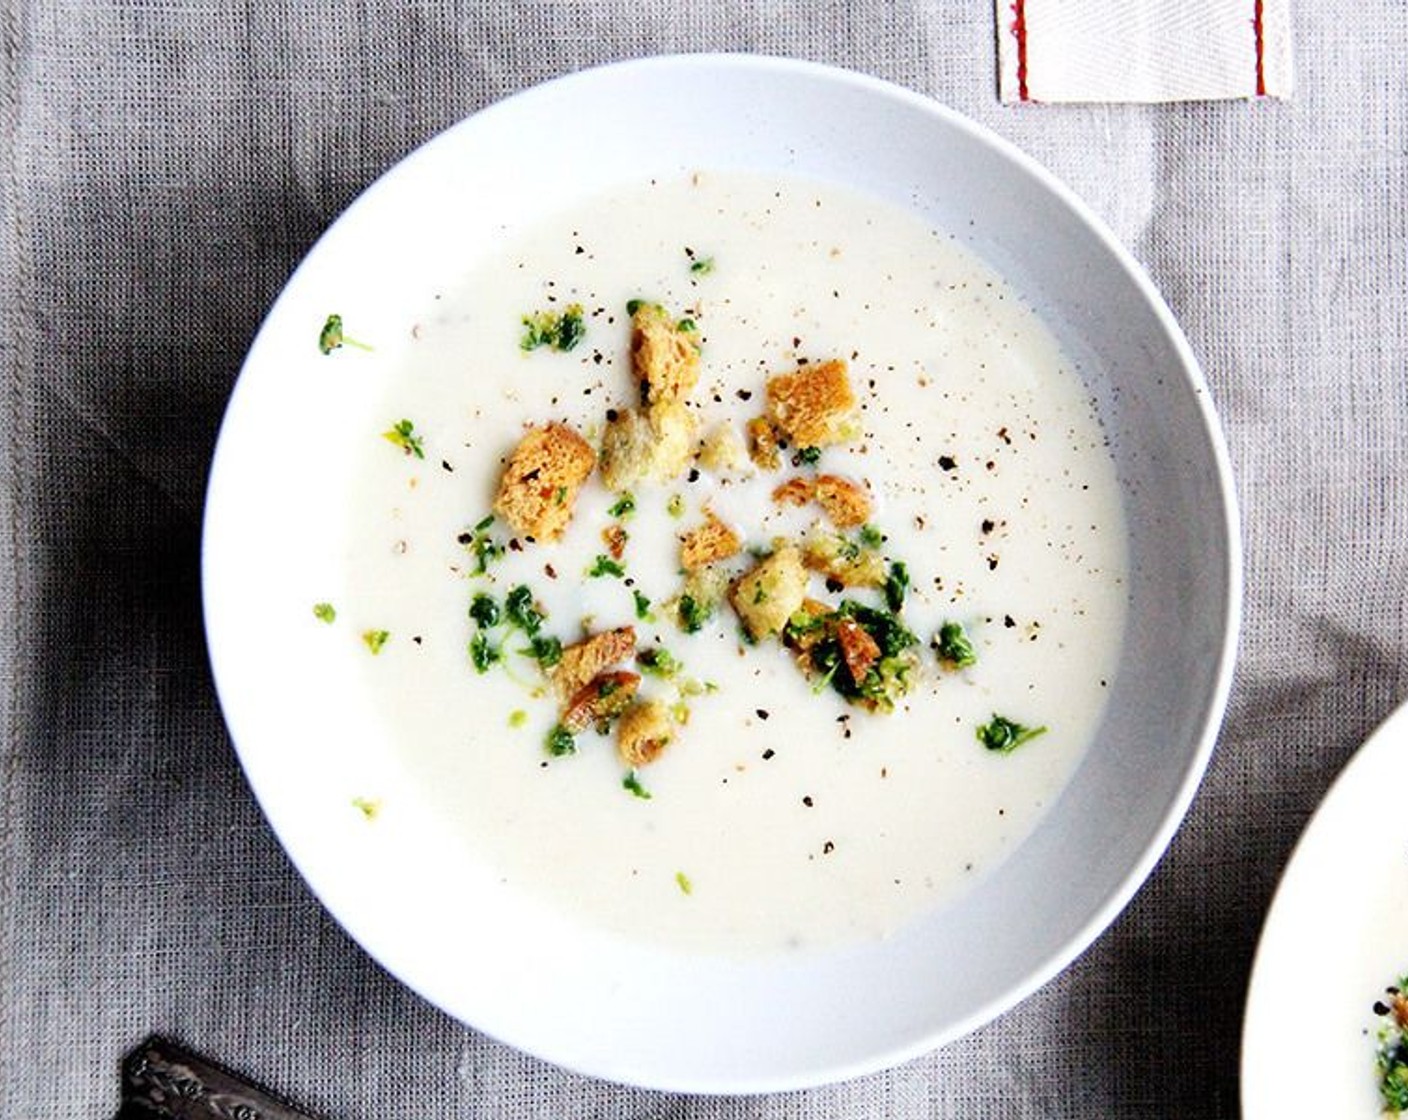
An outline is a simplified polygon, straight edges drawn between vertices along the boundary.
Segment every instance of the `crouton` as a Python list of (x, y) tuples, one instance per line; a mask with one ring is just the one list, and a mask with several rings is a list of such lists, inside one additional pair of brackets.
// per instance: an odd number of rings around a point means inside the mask
[(872, 507), (869, 495), (862, 485), (840, 476), (827, 474), (818, 476), (815, 481), (813, 495), (823, 511), (837, 528), (850, 528), (864, 524), (870, 517)]
[(799, 550), (792, 544), (784, 544), (733, 583), (729, 595), (730, 601), (750, 636), (757, 640), (782, 632), (791, 616), (803, 603), (807, 588), (807, 575)]
[(747, 454), (735, 429), (727, 424), (720, 423), (713, 427), (704, 441), (699, 456), (700, 465), (717, 473), (727, 471), (744, 471), (747, 467)]
[(653, 700), (634, 704), (622, 714), (617, 731), (617, 753), (626, 766), (633, 768), (651, 764), (662, 754), (673, 739), (675, 729), (667, 707), (659, 701)]
[(696, 449), (697, 422), (693, 413), (682, 403), (674, 401), (652, 403), (647, 412), (647, 418), (655, 439), (649, 475), (650, 480), (660, 482), (668, 481), (679, 476), (689, 465)]
[(803, 366), (793, 373), (774, 376), (768, 380), (766, 387), (766, 415), (773, 428), (799, 448), (818, 447), (845, 442), (856, 434), (855, 399), (849, 384), (846, 361), (838, 359), (813, 366)]
[(510, 456), (505, 466), (493, 505), (494, 513), (503, 517), (517, 535), (550, 542), (558, 538), (570, 521), (578, 490), (596, 465), (596, 457), (590, 446), (575, 430), (563, 423), (550, 423), (527, 431)]
[(686, 406), (675, 402), (662, 402), (645, 411), (622, 409), (604, 427), (600, 452), (600, 464), (603, 480), (610, 489), (627, 489), (643, 481), (665, 482), (680, 475), (689, 464), (694, 451), (695, 419)]
[(629, 708), (639, 687), (641, 677), (636, 673), (620, 670), (598, 674), (576, 692), (565, 707), (560, 719), (560, 725), (570, 733), (576, 734), (594, 725), (598, 731), (605, 732), (610, 723)]
[(602, 530), (601, 538), (606, 547), (611, 558), (618, 560), (622, 559), (629, 536), (627, 530), (618, 523), (613, 523)]
[(636, 637), (633, 626), (624, 626), (613, 630), (598, 632), (563, 648), (559, 662), (552, 672), (552, 681), (562, 701), (569, 701), (586, 685), (603, 670), (629, 659), (635, 651)]
[(714, 613), (727, 591), (730, 580), (728, 571), (720, 564), (706, 564), (687, 571), (680, 592), (662, 605), (662, 609), (687, 633), (698, 632)]
[(811, 501), (815, 493), (815, 487), (812, 480), (801, 476), (797, 476), (788, 480), (774, 488), (771, 496), (773, 501), (779, 504), (802, 506)]
[(817, 522), (809, 531), (802, 543), (802, 559), (807, 568), (820, 572), (830, 580), (846, 587), (879, 587), (884, 585), (889, 571), (879, 551), (863, 547), (857, 542), (841, 534), (827, 531)]
[(863, 486), (840, 476), (827, 474), (811, 479), (801, 476), (794, 477), (773, 489), (772, 499), (779, 504), (804, 505), (810, 501), (816, 501), (833, 524), (840, 528), (850, 528), (864, 524), (869, 518), (872, 509), (869, 494)]
[(864, 681), (871, 668), (881, 655), (880, 647), (873, 637), (853, 619), (841, 618), (834, 623), (835, 634), (852, 680), (858, 683)]
[(784, 631), (784, 639), (790, 648), (805, 657), (816, 643), (826, 636), (825, 620), (834, 613), (834, 608), (823, 602), (807, 597), (798, 609), (789, 617), (788, 624)]
[(777, 470), (781, 463), (777, 443), (777, 435), (771, 423), (764, 417), (756, 417), (747, 423), (748, 447), (749, 456), (758, 467), (765, 470)]
[(734, 555), (742, 549), (742, 542), (736, 533), (710, 510), (705, 510), (705, 521), (688, 532), (681, 539), (680, 558), (681, 566), (688, 571)]
[(640, 303), (632, 313), (630, 351), (633, 372), (639, 385), (642, 405), (648, 406), (668, 402), (682, 403), (696, 384), (699, 374), (698, 331), (691, 326), (681, 326), (689, 320), (676, 321), (658, 304)]
[(656, 438), (645, 416), (633, 409), (621, 409), (606, 424), (603, 431), (599, 457), (603, 482), (613, 490), (630, 488), (648, 476)]

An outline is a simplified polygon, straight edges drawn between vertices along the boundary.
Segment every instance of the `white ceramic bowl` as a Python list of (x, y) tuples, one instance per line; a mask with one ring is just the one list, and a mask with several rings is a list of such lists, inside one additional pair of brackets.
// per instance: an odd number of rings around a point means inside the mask
[[(1374, 1002), (1385, 999), (1385, 989), (1408, 972), (1408, 818), (1392, 809), (1393, 790), (1400, 788), (1408, 751), (1408, 708), (1405, 704), (1381, 724), (1340, 772), (1308, 823), (1285, 868), (1262, 929), (1249, 982), (1243, 1027), (1240, 1087), (1243, 1120), (1329, 1116), (1381, 1120), (1385, 1117), (1374, 1060), (1383, 1018), (1374, 1014)], [(1285, 1073), (1289, 1062), (1295, 1068), (1294, 1093), (1287, 1094)]]
[[(287, 286), (257, 338), (228, 407), (210, 480), (204, 540), (204, 604), (214, 675), (233, 739), (260, 804), (303, 876), (353, 937), (403, 982), (461, 1020), (544, 1059), (608, 1079), (675, 1090), (757, 1093), (861, 1075), (922, 1053), (988, 1022), (1061, 970), (1107, 926), (1146, 877), (1182, 818), (1211, 753), (1229, 682), (1239, 613), (1239, 551), (1232, 482), (1205, 384), (1177, 325), (1139, 268), (1079, 200), (1012, 147), (930, 100), (870, 78), (808, 64), (751, 57), (690, 56), (634, 62), (573, 75), (526, 92), (474, 116), (424, 146), (374, 185), (321, 240)], [(368, 744), (346, 665), (312, 653), (305, 636), (310, 587), (336, 584), (337, 561), (324, 546), (341, 532), (342, 428), (362, 421), (354, 394), (302, 371), (322, 359), (310, 345), (308, 324), (337, 309), (370, 326), (412, 321), (440, 280), (463, 269), (466, 247), (492, 240), (496, 222), (554, 209), (621, 180), (680, 174), (699, 167), (777, 171), (868, 189), (957, 232), (1036, 306), (1077, 361), (1103, 411), (1121, 480), (1130, 535), (1130, 613), (1121, 665), (1095, 745), (1037, 831), (974, 890), (884, 941), (784, 960), (690, 957), (583, 933), (561, 938), (547, 914), (497, 904), (479, 873), (446, 865), (434, 818), (406, 812), (370, 830), (345, 808), (358, 789), (403, 790), (394, 762)]]

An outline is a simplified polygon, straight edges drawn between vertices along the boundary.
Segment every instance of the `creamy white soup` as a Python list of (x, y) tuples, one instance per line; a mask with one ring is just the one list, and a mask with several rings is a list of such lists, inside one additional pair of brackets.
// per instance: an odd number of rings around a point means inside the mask
[[(1125, 537), (1117, 482), (1095, 403), (1050, 331), (1009, 285), (947, 233), (890, 204), (815, 182), (708, 172), (624, 189), (514, 231), (425, 309), (385, 403), (386, 432), (368, 431), (348, 549), (354, 559), (337, 622), (373, 637), (361, 662), (387, 737), (415, 780), (421, 811), (440, 814), (509, 889), (536, 893), (574, 920), (692, 950), (751, 953), (876, 939), (967, 889), (1022, 842), (1057, 797), (1093, 738), (1116, 663), (1125, 614)], [(564, 421), (596, 446), (610, 411), (639, 403), (629, 361), (629, 301), (652, 300), (697, 327), (702, 374), (688, 401), (704, 436), (724, 426), (745, 444), (744, 425), (761, 413), (767, 379), (839, 357), (858, 402), (856, 438), (801, 461), (789, 446), (778, 470), (696, 463), (673, 482), (633, 485), (629, 515), (595, 473), (574, 500), (570, 525), (557, 543), (515, 541), (501, 518), (486, 525), (504, 462), (528, 425)], [(873, 506), (863, 531), (892, 574), (898, 561), (908, 577), (898, 617), (918, 641), (909, 689), (889, 711), (869, 710), (798, 668), (796, 654), (774, 637), (750, 643), (727, 602), (690, 634), (669, 609), (680, 591), (679, 537), (711, 510), (743, 539), (734, 574), (817, 521), (817, 508), (773, 501), (778, 483), (823, 470), (867, 487)], [(502, 619), (509, 591), (527, 586), (544, 636), (568, 645), (590, 631), (634, 625), (638, 648), (663, 648), (680, 667), (672, 678), (642, 674), (639, 693), (667, 704), (675, 727), (668, 749), (648, 766), (625, 767), (609, 734), (578, 733), (573, 754), (553, 755), (546, 745), (562, 714), (527, 635)], [(579, 306), (584, 333), (571, 349), (524, 348), (525, 318)], [(837, 588), (815, 573), (808, 594), (833, 606), (848, 598), (888, 611), (884, 588)], [(946, 625), (968, 638), (976, 660), (960, 667), (941, 659), (933, 642)], [(1036, 733), (1005, 752), (982, 740), (996, 717)], [(476, 595), (493, 600), (501, 618), (470, 616)], [(614, 559), (602, 534), (616, 525), (629, 537)]]

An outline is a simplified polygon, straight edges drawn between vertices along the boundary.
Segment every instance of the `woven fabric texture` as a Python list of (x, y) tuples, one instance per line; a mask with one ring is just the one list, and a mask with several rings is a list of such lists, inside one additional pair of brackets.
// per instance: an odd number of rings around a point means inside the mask
[[(807, 5), (716, 0), (295, 3), (291, 0), (5, 0), (0, 7), (0, 353), (5, 425), (0, 444), (0, 1032), (0, 1114), (26, 1120), (113, 1115), (120, 1057), (153, 1030), (172, 1035), (339, 1120), (439, 1117), (933, 1117), (1210, 1118), (1236, 1115), (1242, 999), (1264, 910), (1295, 840), (1341, 765), (1408, 690), (1408, 73), (1401, 63), (1408, 9), (1392, 0), (1328, 0), (1296, 6), (1294, 101), (1054, 108), (999, 104), (993, 6), (945, 0), (833, 0)], [(384, 973), (329, 918), (284, 857), (245, 785), (216, 704), (201, 635), (198, 558), (203, 486), (222, 410), (256, 326), (301, 256), (353, 198), (411, 148), (472, 111), (551, 76), (615, 59), (693, 50), (749, 50), (841, 64), (927, 93), (1015, 141), (1084, 196), (1152, 274), (1200, 355), (1227, 433), (1244, 513), (1248, 592), (1241, 656), (1225, 729), (1205, 783), (1165, 859), (1123, 915), (1069, 970), (977, 1034), (901, 1067), (835, 1087), (757, 1098), (688, 1098), (599, 1084), (517, 1053), (443, 1016)]]

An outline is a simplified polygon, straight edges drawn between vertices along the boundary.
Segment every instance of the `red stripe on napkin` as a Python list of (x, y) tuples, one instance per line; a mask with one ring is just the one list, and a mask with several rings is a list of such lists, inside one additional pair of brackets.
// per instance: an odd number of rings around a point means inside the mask
[(1259, 96), (1266, 96), (1265, 66), (1264, 15), (1264, 0), (1254, 0), (1253, 22), (1255, 41), (1256, 93)]
[[(1012, 7), (1014, 18), (1012, 29), (1017, 45), (1017, 75), (1019, 99), (1024, 102), (1029, 100), (1029, 92), (1027, 82), (1027, 31), (1025, 15), (1025, 0), (1014, 0)], [(1258, 11), (1260, 7), (1260, 0), (1257, 0)], [(1258, 33), (1258, 44), (1261, 39)]]

